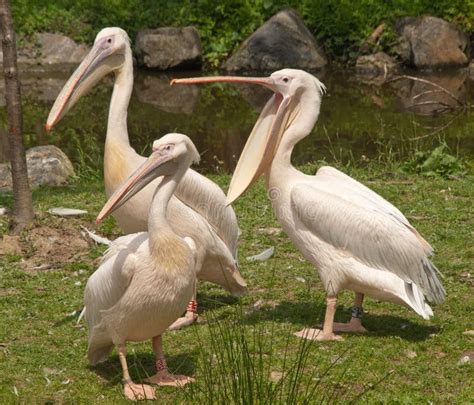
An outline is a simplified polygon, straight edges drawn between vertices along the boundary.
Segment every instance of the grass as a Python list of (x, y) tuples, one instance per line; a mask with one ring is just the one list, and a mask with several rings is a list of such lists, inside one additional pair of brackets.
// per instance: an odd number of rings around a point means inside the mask
[[(474, 399), (473, 362), (461, 365), (459, 361), (463, 353), (472, 349), (474, 337), (463, 332), (474, 329), (472, 314), (474, 308), (472, 262), (474, 256), (472, 218), (474, 191), (472, 174), (450, 179), (407, 173), (373, 164), (364, 168), (346, 167), (344, 171), (368, 185), (397, 206), (436, 249), (435, 263), (443, 271), (447, 297), (446, 302), (435, 308), (432, 320), (424, 321), (406, 308), (366, 299), (364, 324), (370, 332), (364, 335), (347, 335), (342, 343), (308, 343), (295, 338), (292, 333), (322, 321), (325, 307), (324, 293), (314, 268), (301, 255), (277, 225), (261, 182), (234, 205), (242, 231), (239, 254), (242, 272), (250, 288), (249, 295), (239, 299), (233, 298), (214, 285), (201, 283), (199, 293), (201, 323), (186, 329), (165, 334), (164, 345), (171, 371), (195, 375), (197, 382), (185, 389), (157, 388), (158, 399), (163, 403), (299, 403), (354, 401), (362, 394), (362, 400), (372, 402), (466, 403)], [(97, 368), (89, 368), (85, 356), (88, 335), (84, 325), (76, 325), (77, 313), (81, 309), (83, 289), (88, 277), (95, 269), (103, 247), (77, 247), (81, 255), (61, 258), (58, 241), (50, 238), (53, 249), (41, 261), (56, 261), (57, 265), (47, 270), (27, 270), (29, 261), (40, 256), (34, 241), (22, 255), (4, 255), (0, 257), (0, 397), (1, 403), (22, 402), (124, 402), (121, 390), (121, 369), (116, 353)], [(100, 179), (78, 179), (67, 187), (36, 189), (34, 195), (38, 226), (80, 236), (80, 224), (94, 229), (93, 218), (105, 201)], [(129, 344), (129, 361), (132, 377), (139, 381), (153, 372), (153, 358), (150, 343)], [(59, 219), (43, 213), (54, 205), (86, 209), (90, 212), (83, 219)], [(340, 297), (336, 320), (348, 320), (352, 294), (345, 292)], [(266, 262), (247, 262), (246, 257), (257, 253), (270, 246), (275, 246), (275, 255)], [(98, 232), (111, 238), (120, 234), (111, 218), (97, 228)], [(225, 175), (214, 175), (213, 179), (225, 188), (230, 178)], [(0, 195), (0, 206), (11, 206), (11, 198)], [(0, 231), (6, 231), (6, 219), (0, 216)], [(314, 174), (315, 165), (306, 165), (301, 169)], [(21, 238), (28, 242), (34, 230)]]

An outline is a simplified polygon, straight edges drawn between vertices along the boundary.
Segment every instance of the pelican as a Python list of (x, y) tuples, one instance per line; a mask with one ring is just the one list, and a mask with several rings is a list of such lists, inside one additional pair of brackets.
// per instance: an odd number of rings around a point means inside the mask
[[(317, 268), (327, 295), (327, 306), (322, 330), (305, 328), (296, 335), (315, 340), (342, 340), (335, 332), (365, 332), (361, 321), (364, 294), (377, 299), (407, 306), (425, 319), (434, 314), (426, 300), (438, 304), (444, 300), (445, 291), (438, 277), (438, 270), (429, 258), (434, 251), (399, 210), (380, 196), (362, 184), (336, 169), (328, 166), (321, 167), (314, 176), (305, 175), (291, 165), (291, 154), (296, 143), (308, 135), (316, 123), (325, 86), (314, 76), (302, 70), (282, 69), (267, 77), (257, 78), (235, 77), (215, 77), (183, 79), (171, 81), (178, 84), (221, 82), (252, 83), (263, 86), (275, 92), (261, 113), (249, 137), (233, 175), (227, 197), (228, 205), (234, 201), (263, 174), (268, 192), (275, 214), (283, 229), (305, 257)], [(344, 289), (355, 291), (355, 297), (351, 320), (347, 323), (334, 323), (338, 292)]]
[(139, 241), (130, 243), (115, 254), (106, 254), (100, 267), (92, 274), (87, 283), (84, 296), (86, 310), (85, 315), (89, 329), (88, 360), (93, 365), (105, 360), (115, 344), (117, 348), (123, 372), (124, 395), (130, 399), (156, 399), (152, 386), (133, 383), (128, 372), (126, 342), (151, 339), (156, 359), (156, 374), (146, 380), (157, 385), (180, 385), (193, 381), (189, 377), (171, 375), (168, 370), (162, 348), (162, 334), (183, 312), (194, 289), (195, 281), (196, 244), (192, 238), (180, 236), (174, 232), (167, 218), (167, 207), (178, 184), (191, 164), (199, 161), (199, 155), (192, 141), (185, 134), (169, 134), (154, 142), (152, 154), (110, 198), (97, 217), (97, 223), (125, 203), (158, 176), (163, 176), (154, 193), (148, 219), (148, 230)]
[[(133, 63), (129, 37), (125, 31), (119, 28), (105, 28), (99, 32), (91, 50), (64, 86), (51, 109), (45, 128), (49, 131), (99, 80), (111, 72), (115, 73), (115, 81), (109, 110), (104, 159), (104, 175), (106, 196), (110, 197), (137, 167), (141, 165), (146, 159), (138, 154), (130, 145), (127, 127), (127, 110), (133, 87)], [(246, 290), (246, 284), (239, 272), (237, 264), (237, 242), (239, 231), (235, 214), (232, 208), (225, 205), (225, 194), (216, 184), (189, 168), (186, 172), (168, 206), (168, 217), (172, 228), (180, 236), (189, 235), (197, 244), (197, 270), (199, 279), (206, 280), (220, 285), (235, 295), (242, 295)], [(159, 181), (158, 179), (143, 190), (139, 196), (132, 198), (115, 211), (114, 216), (123, 232), (129, 234), (147, 230), (147, 219), (153, 194)], [(197, 318), (197, 303), (195, 290), (184, 317), (179, 319), (171, 328), (176, 329), (194, 322)], [(134, 236), (126, 236), (116, 241), (115, 248), (120, 250), (120, 246), (127, 245)]]

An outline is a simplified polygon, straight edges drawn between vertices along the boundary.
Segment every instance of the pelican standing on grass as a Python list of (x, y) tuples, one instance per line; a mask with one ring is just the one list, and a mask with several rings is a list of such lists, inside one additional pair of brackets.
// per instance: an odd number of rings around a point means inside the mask
[[(445, 291), (438, 277), (438, 270), (429, 259), (432, 249), (398, 209), (370, 189), (334, 168), (326, 166), (319, 169), (315, 176), (304, 175), (291, 165), (291, 154), (296, 143), (308, 135), (316, 123), (320, 110), (321, 99), (325, 89), (324, 85), (312, 75), (301, 70), (283, 69), (266, 78), (218, 77), (179, 79), (172, 82), (186, 84), (220, 82), (253, 83), (269, 88), (274, 94), (264, 108), (244, 148), (231, 182), (227, 198), (228, 205), (234, 201), (261, 176), (265, 175), (267, 190), (276, 216), (284, 230), (306, 258), (317, 268), (327, 294), (327, 306), (323, 329), (304, 329), (296, 335), (316, 340), (339, 340), (338, 331), (355, 332), (366, 331), (361, 323), (363, 296), (367, 295), (377, 299), (405, 305), (427, 320), (434, 313), (425, 300), (438, 304), (444, 300)], [(350, 323), (334, 323), (338, 292), (344, 289), (355, 291), (355, 300)]]
[(171, 375), (167, 368), (163, 352), (161, 335), (183, 312), (194, 288), (196, 276), (195, 270), (196, 246), (192, 238), (179, 236), (174, 232), (167, 219), (167, 206), (179, 182), (191, 164), (199, 161), (199, 155), (194, 145), (187, 136), (180, 134), (169, 134), (154, 142), (152, 154), (112, 196), (97, 217), (97, 223), (122, 205), (158, 176), (164, 176), (154, 192), (148, 220), (148, 232), (139, 244), (132, 243), (115, 254), (107, 254), (101, 265), (88, 280), (84, 294), (86, 310), (85, 317), (89, 327), (88, 358), (92, 366), (106, 359), (113, 347), (117, 346), (123, 373), (124, 394), (130, 399), (156, 399), (152, 386), (133, 383), (129, 375), (126, 357), (126, 341), (142, 341), (151, 338), (156, 360), (156, 374), (146, 380), (157, 385), (180, 385), (193, 381), (189, 377)]
[[(109, 110), (104, 160), (104, 175), (106, 196), (110, 197), (136, 168), (146, 160), (130, 146), (127, 127), (127, 111), (133, 87), (133, 61), (129, 38), (126, 32), (119, 28), (105, 28), (99, 32), (91, 50), (60, 92), (50, 112), (45, 129), (50, 130), (98, 81), (111, 72), (115, 73), (115, 82)], [(181, 236), (188, 235), (195, 241), (197, 249), (197, 270), (199, 279), (206, 280), (220, 285), (235, 295), (242, 295), (246, 290), (246, 284), (241, 276), (237, 266), (237, 242), (239, 231), (235, 214), (231, 206), (225, 206), (225, 194), (215, 183), (189, 168), (184, 175), (177, 187), (168, 207), (168, 218), (174, 231)], [(140, 195), (132, 198), (115, 212), (114, 216), (122, 230), (128, 234), (147, 230), (147, 219), (153, 194), (160, 179), (143, 190)], [(196, 291), (193, 292), (185, 317), (179, 319), (172, 327), (173, 330), (192, 323), (197, 319)], [(119, 250), (136, 236), (127, 235), (115, 241), (114, 249)]]

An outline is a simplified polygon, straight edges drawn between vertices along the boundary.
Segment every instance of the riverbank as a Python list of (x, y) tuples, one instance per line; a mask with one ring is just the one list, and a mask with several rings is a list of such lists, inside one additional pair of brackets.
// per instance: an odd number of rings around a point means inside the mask
[[(249, 294), (241, 299), (232, 298), (219, 288), (204, 282), (199, 290), (201, 323), (187, 329), (168, 333), (163, 338), (171, 371), (195, 375), (196, 383), (184, 390), (158, 388), (160, 403), (204, 403), (213, 397), (217, 402), (232, 402), (232, 398), (257, 398), (269, 400), (262, 387), (278, 390), (278, 382), (297, 364), (303, 364), (296, 378), (298, 396), (292, 397), (301, 400), (307, 387), (313, 388), (319, 383), (312, 399), (349, 400), (364, 392), (364, 398), (370, 402), (468, 402), (474, 395), (471, 379), (473, 338), (471, 312), (473, 306), (472, 243), (472, 203), (474, 192), (472, 175), (446, 178), (403, 173), (397, 165), (377, 165), (373, 163), (364, 168), (338, 166), (344, 171), (372, 188), (397, 206), (435, 249), (434, 261), (444, 275), (443, 282), (447, 291), (446, 302), (434, 308), (435, 316), (431, 321), (424, 321), (406, 308), (369, 299), (365, 303), (365, 324), (370, 333), (363, 335), (347, 335), (344, 342), (317, 343), (301, 348), (301, 341), (291, 334), (303, 327), (321, 322), (324, 314), (324, 292), (314, 268), (304, 260), (276, 222), (261, 182), (234, 205), (242, 233), (239, 250), (241, 270), (249, 286)], [(102, 180), (85, 176), (62, 188), (43, 187), (34, 191), (35, 210), (38, 214), (34, 229), (24, 233), (19, 242), (22, 252), (1, 255), (0, 327), (0, 397), (4, 403), (19, 401), (116, 402), (123, 400), (120, 386), (121, 372), (116, 354), (98, 368), (89, 368), (85, 357), (87, 334), (84, 324), (75, 325), (82, 303), (82, 294), (87, 279), (97, 266), (104, 247), (94, 245), (81, 234), (81, 225), (111, 239), (121, 234), (112, 217), (96, 228), (93, 220), (105, 201)], [(129, 344), (129, 363), (133, 379), (140, 381), (153, 371), (153, 356), (149, 343)], [(56, 218), (45, 212), (50, 208), (60, 206), (85, 209), (89, 213), (78, 219)], [(352, 295), (347, 292), (341, 295), (335, 320), (344, 321), (349, 318)], [(250, 262), (245, 259), (272, 246), (276, 248), (274, 256), (263, 262)], [(249, 373), (259, 378), (246, 387), (233, 383), (244, 379), (244, 360)], [(229, 179), (227, 175), (215, 175), (211, 178), (226, 189)], [(278, 398), (283, 401), (292, 393), (287, 379)], [(11, 207), (12, 200), (2, 195), (0, 205)], [(314, 174), (317, 165), (305, 165), (302, 170)], [(0, 216), (0, 234), (6, 231), (6, 220)], [(229, 348), (234, 348), (233, 359), (226, 358)]]

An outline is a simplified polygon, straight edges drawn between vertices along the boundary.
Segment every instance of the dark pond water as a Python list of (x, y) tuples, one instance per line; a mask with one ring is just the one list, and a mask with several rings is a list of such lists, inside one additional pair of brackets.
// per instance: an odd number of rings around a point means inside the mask
[[(347, 71), (330, 71), (317, 75), (326, 85), (328, 90), (323, 100), (320, 118), (312, 134), (298, 145), (294, 154), (294, 162), (298, 164), (316, 160), (324, 160), (329, 163), (381, 159), (403, 160), (411, 156), (414, 150), (432, 150), (442, 142), (446, 142), (454, 154), (470, 157), (474, 154), (474, 113), (469, 106), (474, 101), (474, 82), (466, 72), (452, 72), (448, 74), (428, 74), (421, 77), (439, 84), (468, 106), (464, 111), (457, 109), (458, 103), (453, 98), (431, 86), (420, 82), (403, 80), (387, 83), (371, 81)], [(169, 80), (173, 77), (201, 74), (197, 72), (183, 72), (164, 75), (138, 71), (128, 116), (129, 132), (132, 144), (140, 153), (147, 154), (153, 140), (169, 132), (183, 132), (193, 139), (202, 155), (201, 171), (232, 171), (260, 110), (271, 93), (261, 88), (219, 84), (211, 86), (169, 86)], [(54, 143), (64, 150), (75, 163), (84, 163), (93, 167), (100, 167), (113, 77), (108, 78), (73, 109), (50, 134), (45, 133), (44, 124), (53, 102), (69, 75), (35, 74), (22, 77), (24, 101), (24, 126), (27, 146)], [(5, 147), (6, 112), (4, 105), (0, 105), (1, 132), (0, 160), (6, 160)], [(3, 102), (3, 78), (0, 83), (0, 103)]]

